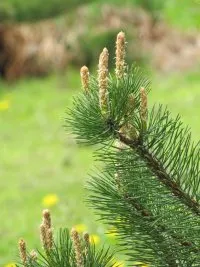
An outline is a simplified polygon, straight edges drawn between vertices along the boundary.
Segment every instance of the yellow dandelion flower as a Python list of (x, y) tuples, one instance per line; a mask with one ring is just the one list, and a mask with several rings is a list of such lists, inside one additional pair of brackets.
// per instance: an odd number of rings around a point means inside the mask
[(0, 101), (0, 109), (1, 111), (6, 110), (10, 107), (10, 103), (9, 100), (4, 100)]
[(125, 266), (123, 262), (122, 261), (118, 261), (114, 263), (113, 266), (114, 267), (124, 267)]
[(49, 194), (45, 196), (42, 201), (43, 206), (47, 208), (47, 207), (51, 207), (56, 205), (59, 201), (59, 199), (57, 195), (55, 194)]
[(87, 229), (86, 225), (84, 224), (78, 224), (73, 227), (74, 228), (75, 228), (77, 232), (82, 233), (86, 231)]
[(98, 235), (92, 234), (94, 235), (90, 235), (90, 243), (98, 244), (100, 241), (100, 237)]
[(16, 264), (12, 262), (8, 263), (5, 265), (3, 266), (6, 267), (16, 267)]

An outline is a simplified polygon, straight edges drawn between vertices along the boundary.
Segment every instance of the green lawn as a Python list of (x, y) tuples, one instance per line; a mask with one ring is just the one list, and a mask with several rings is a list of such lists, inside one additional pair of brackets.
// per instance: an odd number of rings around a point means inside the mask
[[(59, 199), (58, 203), (51, 208), (55, 227), (76, 225), (81, 223), (87, 226), (90, 232), (99, 235), (104, 241), (104, 227), (96, 223), (93, 214), (85, 207), (84, 200), (85, 192), (83, 188), (89, 170), (93, 167), (92, 150), (85, 147), (79, 148), (70, 134), (66, 133), (63, 126), (66, 108), (72, 104), (72, 95), (78, 94), (79, 82), (79, 71), (68, 71), (66, 75), (54, 75), (41, 79), (26, 79), (9, 85), (1, 81), (0, 103), (4, 100), (8, 100), (10, 107), (6, 110), (0, 110), (0, 142), (1, 154), (0, 171), (1, 176), (0, 185), (0, 240), (0, 266), (15, 260), (17, 251), (17, 239), (23, 236), (28, 242), (29, 248), (38, 247), (39, 241), (38, 229), (41, 216), (41, 210), (45, 207), (42, 202), (44, 197), (49, 194), (56, 194)], [(150, 105), (156, 102), (167, 104), (174, 115), (180, 112), (185, 123), (191, 127), (196, 141), (199, 137), (199, 130), (200, 92), (199, 88), (200, 84), (198, 72), (194, 72), (184, 76), (180, 74), (168, 76), (153, 75), (152, 91), (150, 99)]]

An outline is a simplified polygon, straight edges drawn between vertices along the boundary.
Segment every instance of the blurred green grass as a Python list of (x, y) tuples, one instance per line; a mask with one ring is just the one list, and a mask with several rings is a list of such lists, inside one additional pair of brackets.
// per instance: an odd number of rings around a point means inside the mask
[[(41, 211), (45, 207), (41, 204), (43, 197), (51, 193), (56, 194), (60, 200), (52, 209), (53, 221), (56, 228), (63, 226), (69, 227), (81, 223), (85, 224), (91, 233), (99, 235), (104, 240), (104, 227), (95, 222), (95, 218), (92, 212), (88, 210), (84, 202), (85, 192), (83, 188), (88, 173), (93, 166), (92, 149), (84, 147), (79, 148), (75, 143), (72, 135), (66, 133), (63, 126), (66, 108), (72, 105), (72, 96), (79, 92), (80, 85), (78, 70), (69, 70), (66, 75), (52, 75), (48, 77), (37, 79), (33, 78), (19, 81), (15, 84), (10, 85), (3, 82), (0, 83), (1, 88), (5, 88), (0, 95), (0, 99), (8, 99), (11, 106), (6, 110), (0, 112), (0, 123), (1, 127), (0, 138), (1, 157), (0, 168), (1, 175), (0, 186), (1, 193), (0, 198), (1, 215), (0, 226), (0, 266), (16, 259), (17, 239), (23, 236), (28, 242), (29, 248), (38, 247), (39, 241), (38, 228), (40, 223)], [(181, 113), (184, 123), (190, 125), (195, 141), (199, 136), (200, 125), (198, 117), (200, 109), (199, 104), (200, 100), (199, 79), (198, 71), (184, 75), (178, 74), (168, 76), (152, 74), (152, 92), (150, 96), (150, 105), (156, 102), (167, 104), (173, 115)]]
[(70, 226), (87, 220), (85, 213), (89, 215), (83, 203), (83, 181), (91, 163), (91, 152), (87, 149), (78, 149), (72, 137), (66, 134), (63, 127), (66, 108), (71, 105), (71, 97), (75, 90), (77, 78), (73, 76), (73, 89), (71, 86), (71, 75), (67, 75), (66, 77), (54, 76), (42, 79), (33, 79), (20, 81), (14, 85), (0, 84), (4, 89), (3, 94), (1, 91), (1, 98), (7, 99), (10, 103), (9, 109), (0, 112), (0, 120), (1, 130), (0, 137), (1, 157), (0, 168), (1, 176), (0, 189), (1, 193), (0, 202), (1, 209), (0, 234), (0, 266), (6, 261), (15, 256), (17, 240), (22, 236), (30, 241), (30, 246), (38, 246), (38, 227), (43, 207), (42, 200), (45, 195), (51, 193), (57, 194), (60, 200), (59, 205), (53, 209), (55, 223), (59, 226)]

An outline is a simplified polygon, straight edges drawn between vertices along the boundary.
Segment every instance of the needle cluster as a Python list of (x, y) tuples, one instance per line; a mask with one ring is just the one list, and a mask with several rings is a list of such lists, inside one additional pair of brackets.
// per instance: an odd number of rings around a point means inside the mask
[[(98, 150), (94, 156), (104, 163), (104, 171), (97, 170), (96, 174), (91, 176), (88, 186), (90, 196), (88, 200), (89, 204), (96, 209), (103, 221), (117, 229), (118, 237), (122, 248), (124, 248), (132, 265), (139, 261), (153, 267), (200, 267), (200, 146), (192, 141), (190, 130), (184, 127), (179, 116), (172, 118), (169, 110), (161, 105), (148, 106), (149, 81), (137, 67), (128, 67), (125, 63), (125, 34), (121, 32), (117, 35), (116, 44), (116, 67), (114, 75), (107, 72), (107, 65), (97, 77), (90, 77), (89, 89), (87, 94), (83, 93), (74, 99), (74, 104), (66, 120), (67, 124), (75, 135), (78, 142), (94, 145), (98, 144)], [(100, 59), (109, 53), (104, 49)]]

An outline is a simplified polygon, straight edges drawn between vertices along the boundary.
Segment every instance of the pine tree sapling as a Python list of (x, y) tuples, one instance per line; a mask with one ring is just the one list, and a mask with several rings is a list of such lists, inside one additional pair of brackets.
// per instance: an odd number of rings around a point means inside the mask
[(19, 244), (19, 254), (21, 263), (16, 266), (31, 267), (108, 267), (117, 266), (114, 260), (114, 253), (108, 248), (103, 247), (97, 250), (88, 233), (84, 233), (83, 236), (80, 236), (76, 229), (73, 228), (70, 233), (68, 229), (60, 229), (60, 230), (56, 238), (54, 238), (53, 233), (51, 222), (51, 215), (49, 210), (43, 210), (43, 216), (42, 223), (40, 227), (40, 234), (43, 250), (37, 250), (39, 251), (32, 250), (29, 254), (26, 243), (23, 239), (20, 239)]
[(97, 170), (88, 182), (89, 194), (88, 204), (94, 207), (102, 220), (117, 229), (120, 248), (124, 248), (132, 266), (139, 266), (138, 262), (144, 262), (147, 266), (164, 267), (187, 267), (200, 266), (200, 172), (199, 168), (200, 156), (199, 144), (192, 143), (190, 130), (183, 127), (180, 117), (172, 118), (168, 109), (160, 105), (155, 105), (151, 108), (148, 107), (149, 82), (138, 67), (128, 67), (125, 62), (125, 50), (126, 42), (124, 33), (120, 32), (117, 36), (116, 45), (116, 64), (114, 74), (108, 72), (108, 63), (109, 51), (104, 47), (99, 59), (98, 72), (97, 78), (89, 75), (89, 70), (85, 66), (81, 70), (82, 85), (84, 90), (74, 100), (73, 107), (69, 112), (66, 123), (76, 137), (77, 141), (91, 145), (99, 145), (94, 155), (98, 160), (104, 162), (104, 170)]

